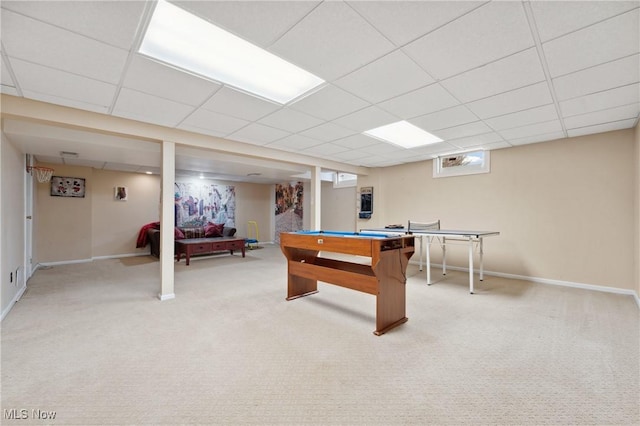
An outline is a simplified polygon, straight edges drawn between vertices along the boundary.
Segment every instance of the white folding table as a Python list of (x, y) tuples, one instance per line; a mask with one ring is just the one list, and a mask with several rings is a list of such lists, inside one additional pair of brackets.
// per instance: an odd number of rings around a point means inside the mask
[[(360, 231), (372, 231), (391, 234), (412, 234), (420, 238), (420, 250), (419, 267), (422, 271), (422, 257), (423, 245), (426, 249), (427, 284), (432, 285), (431, 274), (430, 247), (434, 239), (438, 241), (443, 253), (442, 258), (442, 273), (446, 276), (446, 251), (447, 239), (458, 241), (468, 242), (469, 276), (469, 290), (472, 295), (474, 292), (474, 245), (479, 246), (479, 279), (483, 282), (483, 240), (485, 237), (496, 236), (500, 234), (498, 231), (475, 231), (439, 229), (439, 221), (423, 224), (409, 221), (408, 227), (365, 229)], [(427, 243), (423, 244), (426, 237)]]
[(427, 284), (432, 284), (430, 266), (430, 246), (434, 239), (438, 239), (442, 250), (442, 273), (446, 276), (446, 252), (447, 238), (457, 240), (468, 241), (469, 272), (469, 285), (470, 293), (474, 294), (474, 258), (473, 253), (475, 244), (479, 245), (479, 280), (483, 282), (483, 239), (486, 237), (499, 235), (499, 232), (493, 231), (474, 231), (452, 230), (439, 230), (412, 231), (412, 233), (418, 233), (427, 239), (426, 250)]

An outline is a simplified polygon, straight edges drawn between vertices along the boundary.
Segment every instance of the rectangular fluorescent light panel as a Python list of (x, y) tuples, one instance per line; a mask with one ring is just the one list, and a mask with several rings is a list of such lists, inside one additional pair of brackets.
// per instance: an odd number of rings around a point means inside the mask
[(365, 135), (390, 143), (406, 148), (412, 148), (440, 142), (443, 140), (425, 131), (414, 125), (406, 121), (400, 121), (363, 132)]
[(157, 4), (138, 52), (157, 60), (282, 104), (289, 102), (323, 83), (322, 79), (188, 12), (165, 1), (159, 0)]

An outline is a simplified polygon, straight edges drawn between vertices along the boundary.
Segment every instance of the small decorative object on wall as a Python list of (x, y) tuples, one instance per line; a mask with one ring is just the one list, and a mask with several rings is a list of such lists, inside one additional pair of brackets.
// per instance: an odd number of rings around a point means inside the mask
[(360, 208), (359, 219), (370, 219), (372, 215), (373, 209), (373, 187), (362, 187), (360, 191)]
[(65, 197), (84, 198), (85, 196), (85, 178), (67, 177), (53, 176), (51, 179), (51, 185), (50, 196), (56, 196)]
[(114, 196), (116, 201), (127, 201), (128, 197), (128, 188), (123, 186), (116, 186), (115, 189), (115, 194)]

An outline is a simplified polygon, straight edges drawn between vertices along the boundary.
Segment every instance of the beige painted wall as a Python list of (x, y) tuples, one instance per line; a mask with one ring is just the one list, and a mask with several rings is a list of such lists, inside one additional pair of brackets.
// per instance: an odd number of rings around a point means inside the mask
[[(10, 143), (3, 133), (0, 137), (0, 184), (2, 196), (0, 202), (0, 279), (1, 283), (0, 302), (2, 317), (7, 313), (12, 303), (24, 286), (24, 234), (25, 230), (24, 197), (25, 157)], [(17, 279), (16, 272), (20, 268)]]
[[(90, 168), (48, 164), (42, 164), (54, 168), (56, 175), (86, 178), (86, 195), (83, 199), (50, 197), (48, 184), (40, 184), (37, 188), (37, 206), (33, 212), (36, 219), (34, 256), (39, 263), (85, 260), (97, 257), (148, 253), (149, 247), (139, 249), (135, 248), (138, 232), (142, 225), (159, 220), (160, 198), (160, 176), (100, 170)], [(271, 194), (273, 186), (269, 185), (254, 184), (220, 181), (208, 181), (215, 184), (236, 186), (236, 224), (238, 236), (247, 236), (247, 221), (257, 220), (261, 236), (270, 234)], [(118, 201), (113, 198), (115, 186), (126, 186), (128, 190), (128, 201)], [(176, 179), (185, 183), (189, 179)]]
[(65, 165), (40, 163), (39, 165), (54, 168), (54, 176), (86, 178), (85, 193), (85, 198), (75, 198), (50, 196), (50, 183), (37, 183), (35, 195), (37, 207), (34, 211), (34, 244), (33, 251), (34, 263), (83, 260), (91, 259), (92, 255), (93, 234), (92, 227), (93, 168), (79, 167)]
[[(405, 223), (409, 219), (421, 221), (440, 219), (443, 228), (501, 231), (501, 236), (485, 239), (485, 269), (489, 271), (625, 289), (635, 289), (634, 231), (635, 170), (633, 129), (491, 151), (491, 173), (478, 175), (433, 179), (431, 160), (378, 170), (359, 181), (359, 186), (374, 186), (374, 218), (368, 222), (360, 221), (358, 227), (382, 226), (389, 223)], [(453, 265), (463, 267), (467, 265), (466, 250), (462, 247), (452, 247), (448, 252)]]
[[(207, 182), (214, 184), (234, 186), (236, 195), (236, 210), (235, 215), (236, 235), (240, 237), (247, 237), (248, 227), (248, 221), (257, 221), (258, 229), (260, 236), (260, 241), (269, 241), (268, 236), (272, 234), (270, 216), (272, 212), (271, 194), (273, 189), (272, 185), (212, 180)], [(185, 182), (189, 180), (179, 178), (175, 179), (180, 182)]]
[[(93, 257), (108, 256), (118, 254), (147, 253), (149, 249), (136, 249), (136, 241), (139, 229), (142, 225), (159, 220), (160, 180), (159, 175), (151, 175), (92, 169), (92, 192), (91, 196), (92, 208), (92, 231), (93, 235), (91, 253)], [(121, 201), (115, 200), (114, 193), (116, 186), (127, 186), (128, 197), (127, 201)]]
[(322, 184), (321, 215), (321, 229), (328, 230), (352, 232), (356, 232), (356, 187), (338, 188), (334, 188), (332, 182), (324, 182)]

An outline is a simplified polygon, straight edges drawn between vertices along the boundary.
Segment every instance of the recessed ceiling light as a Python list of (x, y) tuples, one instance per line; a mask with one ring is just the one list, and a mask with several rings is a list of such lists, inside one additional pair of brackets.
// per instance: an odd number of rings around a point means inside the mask
[(406, 121), (400, 121), (363, 132), (365, 135), (390, 143), (406, 148), (411, 148), (441, 142), (443, 140)]
[(146, 171), (145, 173), (149, 175), (152, 175), (154, 173), (150, 171)]
[(280, 58), (275, 55), (232, 34), (182, 9), (163, 0), (159, 0), (154, 11), (139, 50), (140, 53), (171, 65), (268, 99), (283, 104), (297, 98), (323, 83), (322, 79)]

